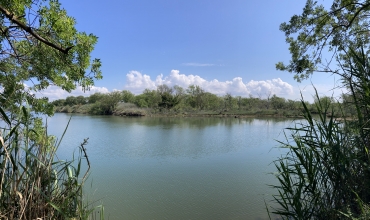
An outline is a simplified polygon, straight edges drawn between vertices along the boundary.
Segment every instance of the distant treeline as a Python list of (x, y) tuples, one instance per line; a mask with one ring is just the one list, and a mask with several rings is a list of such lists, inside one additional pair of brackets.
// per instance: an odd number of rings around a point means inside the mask
[[(70, 96), (65, 99), (56, 100), (51, 103), (56, 107), (56, 112), (69, 112), (84, 113), (104, 115), (110, 115), (114, 114), (121, 115), (136, 113), (140, 115), (151, 114), (166, 114), (170, 113), (179, 114), (204, 114), (259, 115), (268, 115), (297, 116), (301, 115), (303, 108), (300, 100), (291, 100), (276, 96), (275, 94), (267, 95), (265, 99), (258, 97), (249, 96), (249, 97), (234, 96), (227, 94), (220, 96), (205, 91), (200, 86), (192, 85), (185, 89), (179, 86), (170, 87), (166, 85), (159, 85), (156, 90), (145, 89), (142, 94), (136, 95), (127, 90), (113, 92), (104, 94), (100, 93), (96, 93), (88, 97), (80, 96)], [(348, 104), (344, 109), (339, 107), (337, 101), (330, 97), (320, 97), (320, 102), (325, 105), (331, 105), (333, 108), (333, 113), (340, 111), (344, 111), (349, 116), (355, 113), (355, 109), (351, 107), (351, 97), (347, 95), (342, 95), (341, 102)], [(318, 103), (305, 103), (314, 114), (314, 105)]]

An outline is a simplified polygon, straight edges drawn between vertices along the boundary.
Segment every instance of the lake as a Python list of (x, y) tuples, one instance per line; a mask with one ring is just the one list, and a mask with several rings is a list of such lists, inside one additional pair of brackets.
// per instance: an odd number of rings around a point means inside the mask
[(270, 202), (272, 194), (277, 193), (267, 185), (278, 183), (271, 173), (276, 170), (271, 162), (283, 153), (276, 140), (284, 140), (283, 129), (294, 125), (293, 120), (281, 119), (221, 118), (176, 118), (154, 117), (129, 118), (125, 117), (75, 115), (59, 113), (48, 119), (48, 133), (61, 137), (69, 119), (72, 115), (71, 121), (58, 152), (59, 159), (71, 159), (73, 151), (78, 152), (78, 147), (84, 138), (90, 138), (86, 147), (91, 164), (91, 173), (86, 185), (86, 192), (91, 201), (99, 200), (95, 205), (104, 204), (106, 219), (268, 219), (264, 201)]

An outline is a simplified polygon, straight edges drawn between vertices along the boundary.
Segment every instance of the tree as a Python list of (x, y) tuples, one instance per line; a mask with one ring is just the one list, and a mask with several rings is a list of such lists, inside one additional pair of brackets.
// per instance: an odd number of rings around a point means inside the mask
[(238, 110), (241, 110), (242, 101), (242, 97), (241, 96), (237, 96), (236, 98), (238, 107)]
[[(317, 1), (307, 0), (306, 4), (301, 15), (294, 15), (288, 23), (281, 23), (280, 30), (284, 32), (286, 36), (286, 41), (290, 47), (291, 59), (288, 65), (280, 62), (276, 65), (277, 69), (291, 72), (295, 74), (294, 78), (298, 81), (308, 78), (314, 72), (327, 72), (340, 74), (341, 66), (333, 66), (339, 63), (351, 63), (350, 58), (347, 56), (351, 49), (356, 49), (360, 47), (367, 48), (370, 42), (369, 28), (370, 2), (366, 0), (334, 0), (330, 8), (326, 8), (322, 5), (319, 5)], [(364, 52), (369, 55), (369, 50)]]
[(205, 92), (203, 96), (204, 96), (205, 108), (205, 109), (212, 110), (219, 110), (223, 108), (224, 106), (224, 101), (222, 97), (218, 97), (217, 95), (207, 92)]
[(234, 105), (234, 101), (233, 103), (234, 100), (230, 93), (226, 93), (224, 97), (224, 105), (225, 111), (228, 111), (232, 109)]
[(82, 105), (86, 104), (87, 102), (87, 98), (85, 98), (85, 97), (81, 95), (82, 96), (77, 96), (76, 99), (77, 104)]
[(159, 93), (155, 90), (145, 89), (143, 93), (143, 94), (139, 95), (142, 96), (146, 102), (140, 101), (141, 104), (146, 104), (146, 106), (144, 107), (157, 108), (159, 104), (161, 101), (161, 97)]
[[(52, 85), (58, 86), (67, 91), (74, 89), (79, 85), (86, 89), (93, 85), (95, 79), (102, 79), (99, 59), (91, 60), (90, 54), (98, 38), (91, 34), (76, 31), (75, 20), (67, 15), (66, 11), (62, 9), (58, 0), (16, 0), (0, 0), (0, 126), (0, 212), (3, 219), (80, 219), (89, 215), (89, 211), (83, 203), (83, 185), (90, 168), (90, 164), (84, 146), (87, 142), (87, 138), (80, 146), (80, 156), (73, 161), (59, 161), (55, 155), (58, 147), (55, 137), (47, 135), (47, 130), (43, 125), (42, 121), (34, 112), (53, 115), (53, 105), (49, 103), (47, 98), (36, 98), (34, 94)], [(88, 167), (82, 179), (80, 171), (82, 156), (86, 159)]]
[(190, 85), (186, 91), (188, 94), (189, 95), (188, 98), (187, 102), (194, 108), (199, 108), (197, 109), (203, 110), (205, 106), (204, 97), (205, 92), (200, 86), (196, 85)]
[(353, 96), (349, 94), (342, 94), (341, 98), (343, 106), (343, 109), (347, 116), (352, 116), (352, 117), (356, 115), (356, 109), (355, 109)]
[(161, 98), (161, 100), (158, 105), (159, 107), (167, 109), (170, 109), (179, 103), (179, 99), (177, 95), (173, 95), (173, 89), (168, 86), (164, 84), (165, 85), (159, 85), (157, 88), (157, 92), (160, 96)]
[(72, 96), (68, 96), (65, 101), (65, 104), (71, 106), (78, 104), (77, 103), (77, 101), (76, 97)]
[(183, 97), (185, 94), (185, 89), (177, 85), (176, 84), (173, 88), (175, 92), (175, 95), (179, 97)]
[(157, 88), (157, 92), (161, 95), (164, 94), (168, 93), (166, 94), (171, 94), (173, 93), (173, 89), (168, 86), (169, 85), (164, 84), (163, 85), (159, 85)]
[(63, 99), (57, 99), (59, 100), (55, 100), (51, 103), (55, 106), (64, 106), (65, 105), (65, 101), (67, 100)]
[(296, 110), (300, 108), (301, 104), (299, 101), (296, 101), (288, 99), (287, 102), (287, 108), (290, 110)]
[[(76, 85), (81, 85), (83, 89), (87, 89), (93, 85), (94, 79), (102, 79), (100, 68), (101, 63), (99, 59), (94, 59), (91, 63), (90, 53), (93, 49), (97, 41), (97, 37), (91, 34), (87, 34), (83, 32), (78, 32), (75, 27), (75, 20), (67, 15), (66, 11), (60, 7), (58, 0), (48, 1), (43, 2), (22, 0), (18, 1), (6, 1), (0, 1), (0, 11), (1, 15), (0, 26), (0, 39), (1, 43), (0, 54), (0, 85), (3, 89), (1, 102), (2, 106), (8, 109), (16, 106), (26, 100), (33, 109), (37, 111), (52, 114), (52, 106), (47, 104), (47, 99), (38, 99), (31, 94), (46, 88), (50, 85), (56, 85), (68, 91), (76, 88)], [(25, 88), (24, 83), (34, 82), (29, 88)], [(85, 71), (90, 67), (90, 71)]]
[(335, 103), (334, 102), (334, 99), (331, 97), (325, 96), (321, 96), (323, 97), (315, 98), (314, 100), (314, 104), (318, 105), (319, 104), (321, 105), (325, 108), (329, 108), (331, 104)]
[(141, 94), (136, 96), (135, 95), (134, 104), (135, 104), (139, 107), (142, 108), (146, 108), (148, 107), (148, 103), (147, 103), (145, 94)]
[(270, 99), (271, 104), (272, 106), (275, 110), (282, 109), (285, 107), (286, 100), (283, 98), (279, 97), (274, 94)]
[(131, 92), (127, 90), (123, 90), (122, 93), (122, 98), (125, 103), (133, 103), (135, 98), (135, 95)]
[(88, 97), (88, 103), (91, 104), (95, 103), (103, 99), (104, 98), (104, 94), (100, 93), (95, 93), (91, 95)]
[(91, 106), (90, 113), (94, 114), (105, 115), (112, 115), (117, 105), (122, 99), (122, 93), (118, 91), (116, 91), (106, 94), (100, 94), (100, 98)]

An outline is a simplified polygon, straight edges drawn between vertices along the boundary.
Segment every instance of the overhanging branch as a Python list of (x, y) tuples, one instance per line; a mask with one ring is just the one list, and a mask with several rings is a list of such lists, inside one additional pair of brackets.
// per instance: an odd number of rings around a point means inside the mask
[(39, 35), (35, 32), (34, 32), (30, 26), (28, 26), (19, 20), (18, 21), (18, 17), (17, 17), (2, 6), (0, 4), (0, 12), (4, 14), (9, 20), (15, 24), (16, 24), (25, 31), (30, 34), (38, 40), (47, 45), (65, 54), (69, 53), (67, 52), (73, 47), (69, 47), (64, 49), (61, 47), (47, 40)]

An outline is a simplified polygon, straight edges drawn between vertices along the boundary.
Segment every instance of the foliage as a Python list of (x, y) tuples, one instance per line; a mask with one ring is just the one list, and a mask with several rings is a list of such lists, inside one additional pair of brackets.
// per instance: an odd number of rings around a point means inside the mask
[[(29, 109), (22, 107), (17, 115), (20, 118), (16, 124), (12, 124), (13, 121), (4, 114), (2, 114), (6, 125), (1, 129), (0, 144), (0, 163), (1, 169), (0, 173), (1, 177), (0, 182), (0, 215), (2, 219), (66, 219), (77, 218), (88, 219), (89, 214), (93, 212), (94, 208), (89, 207), (84, 201), (83, 192), (83, 186), (90, 168), (90, 164), (84, 147), (87, 143), (86, 139), (80, 146), (80, 155), (76, 161), (65, 161), (55, 160), (55, 154), (59, 145), (53, 136), (48, 136), (41, 120), (37, 118), (32, 118)], [(86, 158), (88, 165), (88, 170), (83, 174), (81, 168), (82, 162), (82, 157)], [(1, 112), (5, 111), (0, 108)], [(77, 163), (76, 167), (73, 163)]]
[(280, 109), (284, 108), (287, 103), (285, 99), (280, 97), (278, 97), (274, 94), (270, 99), (271, 104), (274, 109)]
[(289, 129), (291, 133), (289, 138), (284, 142), (280, 142), (283, 148), (287, 148), (287, 154), (278, 159), (275, 163), (279, 185), (273, 186), (278, 190), (278, 194), (274, 196), (275, 200), (278, 204), (277, 208), (272, 212), (280, 215), (285, 219), (338, 219), (343, 218), (342, 213), (352, 213), (357, 216), (362, 214), (360, 201), (364, 201), (369, 202), (369, 184), (370, 178), (369, 173), (369, 158), (366, 152), (368, 146), (363, 144), (350, 130), (359, 128), (351, 121), (336, 121), (333, 116), (327, 116), (332, 109), (317, 97), (316, 109), (319, 113), (319, 117), (314, 118), (303, 101), (302, 104), (305, 108), (305, 120), (294, 127)]
[[(87, 103), (87, 101), (85, 97), (83, 96), (78, 96), (76, 97), (72, 96), (68, 96), (64, 101), (63, 105), (70, 105), (68, 106), (77, 105), (82, 105)], [(61, 101), (55, 103), (56, 105), (60, 105), (62, 104)]]
[(172, 108), (179, 103), (179, 101), (178, 96), (173, 94), (173, 89), (166, 85), (161, 85), (157, 87), (157, 93), (159, 94), (160, 98), (161, 101), (158, 104), (158, 106), (162, 109), (170, 109)]
[(104, 99), (104, 94), (100, 93), (94, 93), (94, 94), (88, 97), (87, 100), (88, 98), (88, 103), (90, 104), (97, 103), (95, 102), (100, 101)]
[[(306, 103), (302, 101), (302, 105), (305, 109), (305, 121), (296, 124), (295, 128), (290, 128), (291, 133), (285, 142), (280, 142), (283, 148), (287, 149), (288, 153), (275, 161), (279, 185), (272, 186), (279, 191), (274, 197), (278, 205), (273, 212), (280, 215), (285, 219), (341, 219), (345, 217), (365, 219), (370, 213), (368, 207), (370, 200), (370, 184), (369, 129), (368, 122), (370, 118), (367, 113), (369, 106), (363, 105), (364, 102), (356, 102), (355, 106), (360, 109), (355, 120), (345, 120), (337, 121), (327, 113), (333, 111), (331, 106), (327, 104), (327, 96), (322, 101), (317, 95), (315, 105), (319, 117), (313, 117), (307, 107)], [(361, 118), (366, 120), (358, 120)]]
[(127, 90), (123, 90), (122, 93), (122, 101), (126, 103), (133, 103), (135, 96), (134, 94)]
[[(291, 59), (288, 65), (280, 62), (276, 65), (277, 69), (291, 72), (295, 74), (294, 78), (299, 81), (307, 78), (314, 72), (327, 72), (339, 74), (340, 68), (333, 67), (332, 63), (340, 62), (348, 64), (351, 62), (346, 55), (348, 52), (349, 48), (358, 48), (369, 44), (369, 36), (368, 32), (369, 26), (369, 16), (370, 2), (366, 0), (334, 0), (330, 8), (326, 8), (317, 1), (307, 0), (306, 4), (301, 15), (296, 15), (292, 16), (289, 22), (280, 24), (280, 30), (284, 32), (286, 36), (286, 41), (290, 47)], [(368, 54), (367, 50), (364, 54)]]
[(137, 96), (134, 98), (134, 102), (137, 106), (141, 107), (145, 107), (156, 108), (158, 107), (160, 100), (161, 102), (161, 98), (160, 96), (156, 90), (153, 90), (145, 89), (143, 93), (142, 94)]
[[(74, 19), (68, 15), (57, 0), (20, 0), (14, 1), (0, 0), (0, 169), (0, 219), (67, 219), (71, 218), (88, 219), (91, 211), (85, 204), (82, 191), (86, 178), (86, 174), (81, 178), (81, 172), (82, 157), (86, 158), (89, 167), (90, 165), (84, 147), (87, 142), (83, 142), (80, 147), (80, 155), (76, 160), (68, 161), (62, 161), (56, 160), (55, 153), (59, 145), (54, 137), (47, 135), (46, 129), (35, 113), (53, 115), (53, 106), (49, 103), (47, 98), (36, 98), (35, 94), (51, 85), (58, 86), (67, 91), (71, 91), (78, 85), (85, 89), (89, 89), (93, 84), (94, 79), (102, 79), (99, 59), (91, 60), (90, 54), (97, 41), (97, 36), (76, 31)], [(68, 97), (65, 101), (54, 102), (59, 105), (72, 104), (83, 104), (87, 101), (82, 97)]]
[(119, 101), (120, 102), (122, 99), (122, 95), (120, 92), (116, 91), (117, 92), (113, 92), (106, 94), (100, 94), (100, 99), (93, 104), (90, 109), (90, 113), (92, 114), (103, 115), (112, 115)]
[(204, 100), (204, 96), (205, 92), (200, 86), (196, 85), (190, 85), (186, 91), (188, 94), (189, 95), (186, 101), (190, 104), (191, 107), (202, 110), (203, 109), (204, 109), (205, 104)]
[[(335, 120), (332, 115), (333, 100), (329, 97), (315, 98), (315, 111), (319, 113), (319, 118), (314, 118), (307, 104), (302, 101), (306, 121), (297, 124), (289, 130), (293, 132), (285, 142), (279, 142), (287, 149), (288, 153), (279, 158), (275, 163), (279, 185), (273, 186), (278, 190), (278, 194), (274, 196), (276, 205), (273, 212), (286, 219), (368, 219), (370, 214), (369, 208), (370, 200), (370, 158), (369, 154), (370, 132), (369, 124), (370, 118), (369, 110), (370, 102), (370, 69), (368, 24), (370, 1), (356, 1), (334, 0), (331, 9), (327, 10), (316, 2), (308, 0), (302, 14), (293, 16), (288, 24), (284, 23), (280, 27), (286, 34), (292, 57), (289, 65), (278, 63), (276, 68), (296, 73), (295, 78), (299, 81), (307, 77), (315, 71), (329, 72), (340, 75), (344, 86), (349, 90), (349, 94), (342, 94), (342, 104), (337, 106), (342, 117), (341, 121)], [(328, 55), (329, 51), (331, 54), (328, 62), (323, 62), (323, 57)], [(351, 114), (351, 120), (346, 120), (347, 114)], [(324, 48), (328, 48), (328, 52), (323, 52)], [(337, 64), (335, 70), (333, 64)]]
[[(2, 94), (3, 98), (12, 101), (0, 102), (5, 109), (16, 108), (25, 98), (34, 111), (52, 114), (52, 106), (49, 105), (46, 98), (37, 99), (33, 94), (51, 85), (56, 85), (68, 91), (76, 88), (76, 84), (81, 85), (84, 89), (88, 89), (93, 84), (93, 80), (102, 78), (100, 68), (100, 63), (99, 59), (90, 60), (90, 53), (93, 49), (97, 41), (97, 37), (91, 34), (79, 32), (75, 29), (75, 20), (67, 15), (66, 11), (61, 8), (58, 0), (48, 1), (30, 1), (26, 0), (14, 1), (1, 0), (0, 3), (0, 10), (1, 14), (0, 25), (1, 30), (0, 37), (0, 71), (0, 86), (3, 90)], [(24, 83), (33, 83), (32, 87), (26, 87)], [(89, 72), (85, 71), (90, 68)]]
[(235, 99), (230, 95), (232, 94), (227, 93), (226, 95), (225, 93), (224, 100), (224, 107), (226, 111), (231, 109), (235, 107), (236, 103), (236, 99)]
[(57, 106), (64, 106), (65, 105), (65, 101), (67, 100), (63, 99), (59, 99), (57, 100), (53, 100), (55, 101), (51, 102), (52, 105)]
[[(218, 96), (209, 92), (205, 92), (198, 86), (191, 86), (187, 90), (179, 86), (175, 86), (171, 88), (167, 86), (161, 86), (156, 90), (145, 89), (142, 94), (135, 95), (129, 91), (125, 90), (121, 92), (105, 93), (107, 94), (97, 93), (85, 98), (69, 96), (67, 101), (63, 99), (52, 102), (58, 112), (99, 114), (107, 114), (126, 115), (134, 109), (142, 115), (149, 113), (154, 114), (203, 114), (222, 115), (226, 114), (231, 115), (275, 115), (293, 117), (301, 116), (303, 108), (300, 101), (289, 100), (273, 95), (268, 99), (263, 99), (252, 97), (231, 96), (231, 94), (227, 94), (223, 96)], [(351, 96), (344, 96), (347, 97), (345, 106), (340, 107), (339, 103), (335, 102), (335, 100), (329, 97), (321, 97), (322, 102), (329, 100), (327, 104), (334, 108), (333, 114), (340, 117), (342, 111), (347, 116), (351, 116), (355, 114), (353, 102), (349, 102)], [(122, 104), (118, 110), (117, 107), (122, 101), (127, 104), (132, 103), (136, 107), (126, 109)], [(314, 104), (306, 103), (309, 110), (313, 113), (319, 113), (313, 108)], [(82, 104), (84, 99), (85, 104)]]

